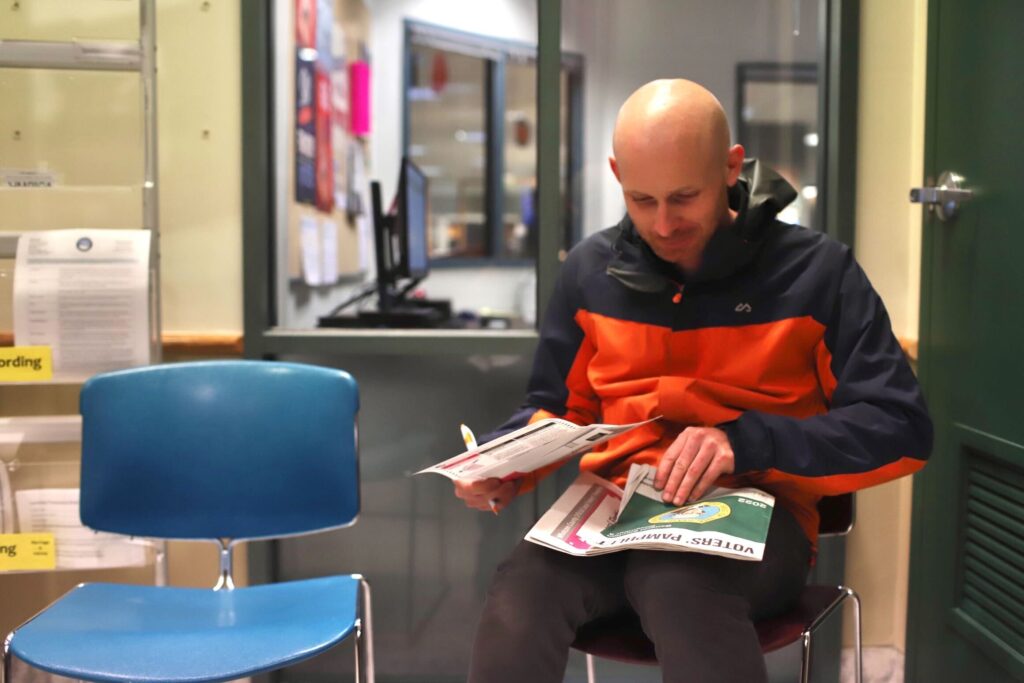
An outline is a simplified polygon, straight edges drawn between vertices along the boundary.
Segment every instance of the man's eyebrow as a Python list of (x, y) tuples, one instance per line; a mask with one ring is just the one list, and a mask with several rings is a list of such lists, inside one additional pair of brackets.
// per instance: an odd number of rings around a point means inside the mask
[[(690, 186), (684, 186), (672, 190), (668, 192), (668, 196), (693, 194), (697, 192), (698, 188)], [(635, 198), (636, 197), (647, 197), (654, 196), (641, 190), (629, 189), (625, 191)]]

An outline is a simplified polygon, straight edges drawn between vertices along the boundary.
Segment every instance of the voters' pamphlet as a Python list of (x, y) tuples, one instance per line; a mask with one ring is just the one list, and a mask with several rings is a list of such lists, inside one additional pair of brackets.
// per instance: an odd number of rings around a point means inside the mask
[(454, 480), (460, 479), (473, 481), (494, 478), (506, 480), (519, 477), (548, 465), (591, 450), (597, 445), (630, 430), (660, 418), (656, 417), (645, 421), (621, 425), (593, 424), (583, 426), (558, 418), (542, 419), (477, 447), (471, 447), (465, 452), (416, 473), (436, 473)]
[(629, 549), (663, 550), (704, 553), (751, 561), (762, 560), (775, 499), (769, 494), (754, 488), (732, 489), (714, 488), (698, 501), (681, 506), (667, 505), (653, 485), (656, 468), (650, 465), (633, 464), (630, 469), (626, 486), (622, 489), (590, 472), (583, 472), (525, 536), (527, 541), (573, 555), (589, 556)]

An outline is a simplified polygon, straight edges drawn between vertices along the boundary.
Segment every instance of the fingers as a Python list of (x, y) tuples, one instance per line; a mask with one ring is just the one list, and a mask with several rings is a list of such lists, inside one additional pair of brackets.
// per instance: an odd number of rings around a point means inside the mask
[(491, 501), (494, 501), (494, 511), (502, 509), (514, 498), (518, 491), (519, 484), (517, 480), (504, 482), (496, 478), (476, 481), (457, 480), (453, 482), (456, 496), (465, 502), (467, 507), (485, 511), (492, 510)]
[(724, 462), (719, 458), (715, 458), (711, 462), (692, 490), (687, 500), (692, 501), (703, 497), (721, 475), (725, 473)]
[(502, 484), (497, 491), (488, 501), (488, 509), (491, 509), (491, 502), (495, 503), (493, 509), (496, 513), (505, 508), (517, 494), (519, 484), (515, 481), (509, 481)]
[(720, 475), (734, 471), (734, 454), (727, 435), (720, 429), (709, 427), (687, 427), (664, 453), (659, 462), (655, 478), (655, 489), (663, 487), (663, 501), (675, 505), (681, 505), (689, 500), (694, 500), (705, 494)]
[(675, 505), (681, 505), (689, 499), (691, 491), (695, 485), (705, 473), (712, 461), (715, 449), (714, 445), (707, 440), (697, 439), (690, 439), (696, 452), (686, 466), (680, 466), (683, 458), (677, 459), (662, 499)]
[(690, 430), (686, 429), (677, 437), (660, 458), (656, 472), (654, 487), (659, 490), (664, 488), (674, 465), (680, 454), (689, 436)]

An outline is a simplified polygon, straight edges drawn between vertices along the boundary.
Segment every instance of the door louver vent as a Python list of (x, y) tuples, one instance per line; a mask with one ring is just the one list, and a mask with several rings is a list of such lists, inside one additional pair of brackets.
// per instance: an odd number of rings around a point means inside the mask
[(980, 458), (970, 458), (966, 490), (966, 510), (959, 589), (959, 609), (1017, 653), (1024, 655), (1024, 485), (1024, 478), (1018, 473)]

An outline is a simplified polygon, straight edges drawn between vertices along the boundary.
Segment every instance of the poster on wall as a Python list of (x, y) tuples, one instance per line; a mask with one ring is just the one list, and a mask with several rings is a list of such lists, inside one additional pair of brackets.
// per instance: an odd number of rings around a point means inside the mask
[(331, 98), (331, 82), (328, 73), (318, 66), (316, 70), (316, 111), (315, 122), (316, 144), (316, 205), (319, 210), (330, 213), (334, 207), (334, 171), (333, 164)]
[(296, 0), (295, 7), (296, 43), (297, 49), (308, 48), (316, 49), (317, 21), (317, 0)]
[(306, 204), (314, 204), (316, 199), (316, 150), (317, 146), (315, 112), (315, 63), (304, 59), (297, 53), (295, 78), (296, 88), (295, 134), (295, 202)]
[(13, 321), (15, 346), (43, 346), (51, 348), (55, 377), (83, 377), (100, 372), (149, 364), (150, 360), (149, 262), (151, 233), (147, 230), (111, 229), (69, 229), (26, 232), (18, 239), (13, 287)]

